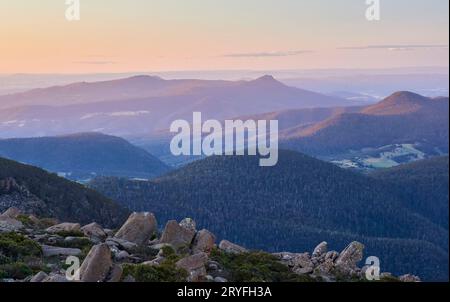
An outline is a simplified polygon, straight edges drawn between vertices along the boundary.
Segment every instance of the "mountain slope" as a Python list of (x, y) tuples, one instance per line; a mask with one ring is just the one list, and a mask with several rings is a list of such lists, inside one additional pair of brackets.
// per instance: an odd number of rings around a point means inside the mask
[[(145, 182), (132, 182), (114, 179), (97, 179), (92, 182), (92, 187), (128, 206), (134, 210), (145, 210), (154, 212), (164, 220), (190, 216), (194, 216), (201, 226), (212, 230), (222, 238), (227, 238), (253, 248), (267, 248), (269, 245), (271, 250), (301, 250), (314, 248), (318, 240), (326, 240), (338, 246), (349, 240), (359, 240), (371, 246), (370, 252), (374, 255), (387, 256), (383, 260), (396, 272), (400, 272), (402, 261), (394, 263), (389, 261), (387, 255), (395, 251), (390, 250), (395, 244), (376, 244), (376, 239), (382, 243), (389, 238), (397, 242), (396, 248), (404, 248), (405, 243), (411, 244), (411, 240), (428, 240), (434, 251), (427, 250), (431, 253), (437, 253), (439, 259), (447, 263), (441, 256), (447, 254), (443, 250), (448, 242), (448, 232), (425, 219), (401, 206), (401, 201), (381, 184), (374, 180), (294, 152), (281, 151), (278, 165), (271, 168), (258, 168), (258, 159), (254, 157), (212, 157), (189, 165), (153, 181)], [(427, 266), (423, 262), (416, 265), (414, 272), (421, 271)]]
[(128, 211), (116, 203), (96, 192), (81, 185), (56, 176), (38, 168), (22, 164), (5, 159), (0, 158), (0, 213), (11, 207), (15, 207), (27, 213), (32, 213), (39, 216), (56, 218), (62, 221), (89, 223), (95, 221), (109, 227), (115, 227), (121, 224), (128, 214)]
[(399, 166), (394, 168), (379, 170), (371, 173), (370, 176), (390, 184), (395, 184), (400, 192), (404, 195), (404, 206), (415, 212), (419, 213), (430, 220), (440, 225), (444, 228), (448, 229), (449, 225), (449, 156), (444, 156), (424, 160)]
[(407, 92), (399, 92), (389, 97), (378, 104), (365, 108), (359, 113), (344, 113), (306, 128), (301, 126), (296, 130), (291, 128), (289, 133), (281, 133), (283, 145), (287, 148), (301, 151), (316, 155), (326, 155), (344, 153), (352, 150), (356, 151), (365, 148), (378, 148), (386, 145), (399, 144), (420, 144), (425, 151), (435, 151), (448, 152), (449, 106), (448, 98), (431, 99)]
[(76, 179), (93, 177), (94, 175), (149, 178), (159, 175), (169, 170), (166, 165), (145, 151), (120, 138), (96, 133), (82, 133), (67, 136), (0, 140), (0, 156), (41, 167), (50, 171), (64, 173), (69, 178)]

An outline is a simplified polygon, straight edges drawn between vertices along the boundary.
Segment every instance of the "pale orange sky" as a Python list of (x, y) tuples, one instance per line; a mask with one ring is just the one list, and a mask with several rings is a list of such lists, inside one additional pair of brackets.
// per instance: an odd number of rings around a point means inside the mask
[(445, 66), (449, 65), (448, 52), (448, 0), (406, 0), (382, 1), (382, 20), (377, 22), (368, 22), (365, 18), (365, 0), (332, 1), (328, 0), (133, 0), (81, 0), (81, 21), (69, 22), (65, 19), (65, 0), (0, 0), (0, 73), (70, 73), (231, 69), (271, 69), (389, 67), (412, 66)]

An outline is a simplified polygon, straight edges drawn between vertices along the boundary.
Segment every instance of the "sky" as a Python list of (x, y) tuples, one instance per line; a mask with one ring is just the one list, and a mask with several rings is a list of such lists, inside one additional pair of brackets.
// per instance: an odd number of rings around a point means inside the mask
[(68, 21), (65, 17), (67, 6), (64, 0), (0, 0), (0, 73), (82, 73), (193, 70), (231, 70), (235, 69), (260, 70), (351, 68), (389, 68), (411, 66), (448, 66), (449, 0), (380, 0), (380, 21), (370, 21), (366, 19), (367, 0), (122, 0), (80, 0), (80, 21)]

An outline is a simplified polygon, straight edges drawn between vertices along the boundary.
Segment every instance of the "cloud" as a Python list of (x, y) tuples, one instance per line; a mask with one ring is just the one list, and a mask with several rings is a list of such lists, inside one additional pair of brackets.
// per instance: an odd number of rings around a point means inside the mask
[(370, 50), (383, 49), (391, 51), (408, 51), (420, 49), (448, 49), (448, 45), (434, 44), (401, 44), (397, 45), (373, 45), (363, 46), (341, 47), (337, 49), (344, 50)]
[(118, 62), (110, 61), (103, 61), (98, 60), (94, 61), (76, 61), (72, 63), (76, 64), (93, 65), (106, 65), (115, 64)]
[(239, 53), (227, 54), (223, 57), (236, 58), (265, 57), (284, 57), (301, 55), (302, 54), (312, 53), (315, 51), (307, 50), (298, 50), (294, 51), (285, 51), (265, 52), (245, 53)]

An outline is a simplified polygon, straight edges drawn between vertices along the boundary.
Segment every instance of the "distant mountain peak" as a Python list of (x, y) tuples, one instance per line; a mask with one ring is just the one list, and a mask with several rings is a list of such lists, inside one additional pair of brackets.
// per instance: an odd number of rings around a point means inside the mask
[(276, 79), (271, 75), (265, 75), (263, 76), (262, 76), (256, 79), (258, 81), (276, 81)]
[(137, 76), (132, 76), (126, 79), (131, 80), (163, 80), (162, 78), (158, 76), (144, 75), (135, 75)]
[(385, 99), (385, 101), (389, 101), (389, 100), (398, 102), (400, 101), (413, 102), (428, 101), (429, 99), (421, 95), (408, 91), (399, 91), (392, 94), (392, 95)]
[(410, 114), (415, 112), (426, 106), (430, 103), (430, 99), (415, 93), (407, 91), (400, 91), (391, 95), (380, 102), (372, 106), (368, 107), (362, 112), (366, 114), (377, 115), (393, 115)]
[(284, 84), (277, 80), (271, 75), (265, 75), (263, 76), (258, 78), (254, 80), (249, 82), (250, 84), (259, 85), (266, 87), (275, 86), (285, 86)]
[(64, 134), (66, 135), (56, 136), (58, 137), (63, 138), (67, 138), (84, 137), (106, 137), (110, 136), (99, 132), (81, 132), (80, 133)]

